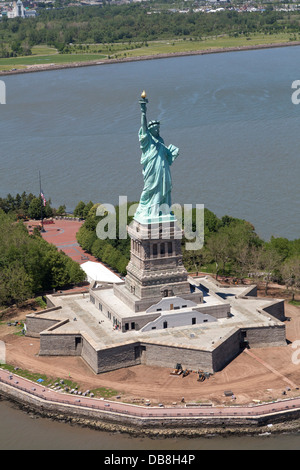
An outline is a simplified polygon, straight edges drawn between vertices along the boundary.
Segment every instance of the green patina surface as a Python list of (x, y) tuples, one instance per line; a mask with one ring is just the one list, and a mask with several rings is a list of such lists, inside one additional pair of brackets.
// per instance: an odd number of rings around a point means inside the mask
[(147, 224), (156, 223), (162, 221), (171, 221), (176, 219), (171, 212), (171, 197), (172, 183), (170, 167), (179, 154), (179, 149), (173, 145), (166, 146), (160, 134), (160, 124), (158, 120), (147, 122), (146, 107), (148, 100), (144, 96), (140, 99), (141, 113), (141, 127), (139, 131), (139, 137), (140, 147), (142, 151), (141, 162), (143, 169), (144, 187), (140, 199), (138, 208), (134, 216), (135, 220), (143, 224)]

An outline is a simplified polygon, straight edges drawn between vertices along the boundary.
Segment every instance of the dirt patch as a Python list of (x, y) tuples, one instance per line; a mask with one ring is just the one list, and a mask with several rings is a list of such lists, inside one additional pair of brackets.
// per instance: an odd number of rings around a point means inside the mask
[(21, 306), (14, 305), (8, 308), (1, 310), (0, 311), (0, 321), (4, 321), (8, 322), (11, 320), (19, 320), (23, 317), (25, 320), (26, 315), (35, 311), (41, 310), (41, 308), (35, 300), (31, 299), (22, 304)]
[[(292, 298), (292, 294), (291, 290), (289, 290), (283, 285), (274, 284), (270, 284), (267, 289), (267, 296), (271, 298), (278, 298), (286, 300), (291, 300)], [(257, 294), (260, 297), (264, 297), (266, 296), (265, 291), (265, 285), (266, 284), (262, 283), (258, 285), (258, 289)], [(295, 294), (295, 298), (294, 300), (300, 301), (300, 292), (299, 292)]]

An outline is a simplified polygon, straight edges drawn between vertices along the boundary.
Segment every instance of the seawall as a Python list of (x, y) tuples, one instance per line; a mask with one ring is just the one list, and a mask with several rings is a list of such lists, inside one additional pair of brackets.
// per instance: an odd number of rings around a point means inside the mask
[[(7, 371), (0, 370), (0, 396), (16, 403), (23, 410), (33, 412), (39, 416), (101, 430), (124, 432), (134, 435), (140, 435), (141, 431), (146, 435), (153, 436), (158, 435), (165, 436), (176, 435), (195, 436), (216, 434), (257, 434), (265, 431), (280, 432), (290, 432), (299, 430), (300, 422), (300, 398), (267, 404), (245, 407), (234, 406), (220, 407), (199, 406), (175, 408), (147, 407), (98, 399), (89, 398), (87, 403), (84, 399), (60, 392), (56, 392), (24, 379), (19, 379), (27, 382), (26, 387), (9, 383), (11, 379), (5, 377)], [(14, 380), (18, 377), (14, 375)]]

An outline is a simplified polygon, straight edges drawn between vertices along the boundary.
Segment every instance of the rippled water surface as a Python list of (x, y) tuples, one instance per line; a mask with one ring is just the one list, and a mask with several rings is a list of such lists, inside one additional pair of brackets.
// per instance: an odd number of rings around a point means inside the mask
[(140, 438), (134, 438), (125, 434), (115, 433), (108, 433), (70, 425), (40, 418), (36, 419), (34, 415), (26, 414), (5, 401), (0, 401), (0, 449), (13, 450), (17, 449), (22, 450), (113, 450), (127, 451), (134, 450), (169, 450), (175, 452), (179, 450), (191, 451), (197, 450), (296, 450), (300, 448), (300, 434), (284, 435), (268, 435), (252, 437), (247, 436), (241, 437), (225, 437), (196, 438), (188, 439), (182, 438), (154, 439), (142, 437), (142, 432)]
[(292, 82), (300, 78), (299, 59), (300, 47), (286, 48), (185, 57), (26, 74), (4, 77), (7, 93), (7, 103), (0, 108), (0, 197), (24, 191), (39, 193), (38, 170), (42, 172), (43, 190), (55, 206), (65, 203), (71, 211), (79, 200), (117, 204), (119, 195), (126, 195), (129, 201), (139, 200), (143, 184), (140, 162), (140, 152), (137, 135), (140, 124), (139, 95), (145, 88), (149, 97), (148, 117), (161, 120), (161, 133), (167, 144), (172, 143), (180, 148), (180, 155), (172, 167), (173, 203), (203, 204), (219, 216), (226, 214), (250, 220), (263, 238), (267, 239), (272, 235), (298, 239), (300, 231), (299, 203), (300, 149), (299, 141), (300, 107), (292, 103)]
[[(119, 195), (126, 195), (129, 201), (138, 201), (142, 188), (140, 153), (137, 135), (140, 124), (139, 98), (141, 90), (146, 89), (149, 98), (148, 117), (161, 120), (161, 133), (167, 144), (172, 143), (180, 148), (180, 155), (172, 167), (174, 203), (203, 204), (219, 216), (226, 214), (250, 220), (260, 235), (266, 239), (273, 235), (292, 239), (300, 237), (299, 141), (300, 107), (292, 103), (292, 81), (300, 79), (299, 46), (287, 48), (187, 57), (27, 74), (4, 77), (7, 93), (7, 104), (0, 107), (0, 197), (25, 191), (39, 194), (38, 171), (42, 174), (43, 190), (54, 206), (64, 204), (72, 211), (79, 200), (117, 204)], [(298, 449), (300, 442), (299, 435), (218, 438), (174, 439), (155, 440), (146, 438), (134, 439), (122, 434), (113, 434), (89, 430), (41, 419), (34, 419), (2, 400), (0, 404), (0, 447), (4, 449), (187, 449)]]

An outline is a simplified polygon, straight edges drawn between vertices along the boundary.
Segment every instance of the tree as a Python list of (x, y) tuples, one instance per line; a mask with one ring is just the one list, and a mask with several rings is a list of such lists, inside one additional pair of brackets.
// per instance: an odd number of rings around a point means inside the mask
[(294, 300), (295, 294), (300, 288), (300, 256), (296, 256), (287, 260), (282, 264), (280, 269), (283, 280), (287, 288), (291, 288), (292, 292), (292, 300)]
[(276, 251), (282, 258), (282, 259), (286, 259), (291, 255), (291, 251), (292, 247), (290, 241), (286, 238), (280, 237), (276, 238), (272, 236), (270, 240), (271, 241), (266, 244), (266, 246)]
[(47, 201), (45, 207), (44, 205), (41, 197), (40, 196), (38, 197), (34, 197), (31, 201), (28, 208), (28, 215), (31, 219), (38, 220), (42, 218), (46, 218), (54, 216), (53, 215), (53, 211), (50, 205), (50, 201)]
[(84, 215), (85, 203), (82, 201), (80, 201), (77, 205), (74, 211), (74, 215), (75, 217), (84, 218), (83, 213)]
[(56, 215), (62, 216), (63, 215), (66, 213), (66, 206), (64, 205), (60, 205), (56, 211)]
[(90, 251), (92, 255), (99, 259), (100, 260), (102, 259), (103, 251), (107, 243), (106, 240), (101, 240), (103, 239), (96, 238), (93, 243)]
[(58, 251), (56, 247), (50, 244), (39, 235), (29, 235), (28, 230), (22, 222), (16, 223), (12, 214), (6, 214), (0, 210), (0, 305), (10, 305), (13, 303), (20, 303), (33, 295), (54, 288), (61, 288), (65, 286), (82, 282), (85, 278), (85, 274), (80, 265), (67, 256), (65, 253)]
[(273, 249), (268, 248), (265, 246), (261, 246), (263, 247), (253, 249), (251, 255), (253, 275), (256, 279), (265, 282), (265, 295), (269, 294), (268, 293), (268, 286), (270, 282), (274, 279), (275, 274), (279, 272), (280, 266), (282, 261), (282, 257)]
[(71, 258), (67, 258), (66, 262), (66, 266), (68, 271), (69, 279), (69, 283), (75, 285), (80, 283), (84, 281), (86, 277), (86, 275), (78, 263), (74, 262)]
[(30, 277), (26, 272), (25, 268), (17, 260), (0, 271), (0, 305), (11, 305), (15, 303), (19, 305), (31, 296), (33, 292), (32, 287), (32, 281)]
[(42, 208), (42, 202), (40, 197), (35, 197), (31, 202), (28, 209), (28, 216), (32, 219), (41, 219), (42, 215), (42, 213), (44, 217), (44, 212)]
[(252, 224), (238, 219), (233, 219), (224, 229), (228, 235), (229, 243), (230, 256), (232, 267), (236, 275), (243, 279), (246, 276), (248, 276), (249, 267), (251, 262), (250, 255), (252, 247), (257, 247), (262, 246), (262, 242), (255, 232)]
[(216, 278), (217, 280), (221, 267), (224, 275), (225, 269), (225, 263), (229, 260), (230, 256), (229, 239), (228, 234), (224, 230), (222, 231), (220, 230), (219, 232), (212, 235), (207, 242), (206, 247), (208, 252), (211, 256), (215, 263), (216, 269)]
[(69, 278), (67, 270), (61, 253), (56, 250), (49, 250), (46, 256), (46, 261), (49, 267), (49, 275), (48, 277), (49, 287), (53, 288), (57, 288), (59, 286), (63, 287), (69, 285)]
[(78, 242), (83, 249), (84, 250), (88, 252), (91, 252), (93, 244), (97, 238), (96, 232), (95, 231), (91, 231), (86, 228), (84, 224), (79, 230), (76, 235), (76, 238)]
[(197, 250), (185, 250), (183, 245), (182, 249), (184, 264), (187, 270), (191, 270), (192, 269), (197, 272), (200, 271), (201, 266), (203, 266), (205, 258), (205, 251), (201, 249)]
[(90, 202), (86, 204), (84, 208), (82, 214), (83, 212), (83, 218), (86, 219), (89, 215), (90, 210), (92, 209), (94, 205), (92, 201), (88, 201)]

